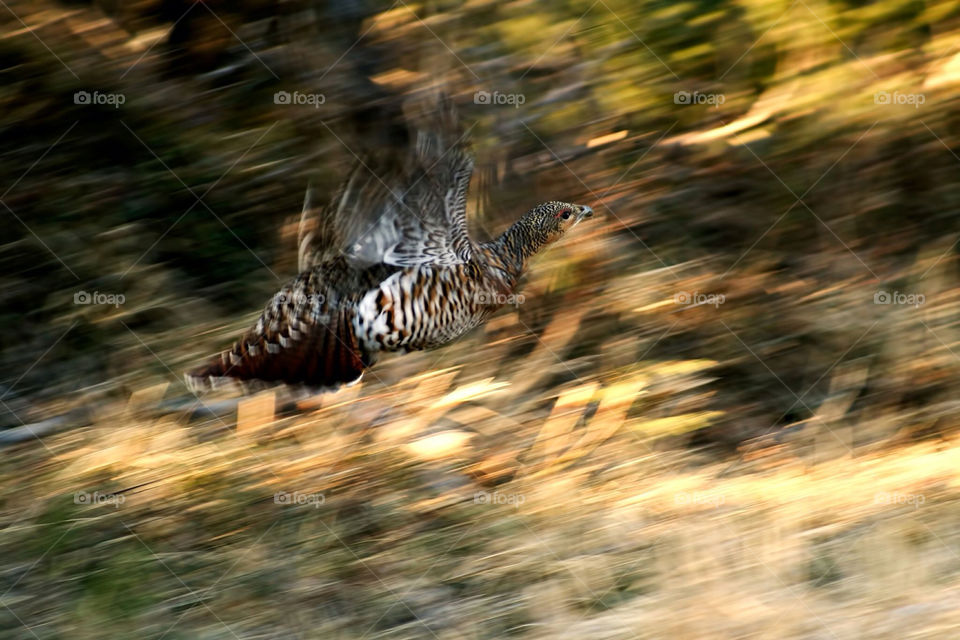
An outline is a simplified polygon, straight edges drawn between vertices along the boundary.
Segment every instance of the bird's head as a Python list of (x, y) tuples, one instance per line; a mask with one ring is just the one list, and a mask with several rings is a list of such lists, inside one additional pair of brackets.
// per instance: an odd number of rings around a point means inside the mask
[(529, 211), (525, 217), (532, 230), (543, 238), (543, 244), (549, 244), (557, 241), (570, 229), (584, 219), (592, 217), (594, 213), (593, 209), (589, 206), (556, 201), (551, 201), (540, 204)]
[(561, 239), (566, 232), (582, 220), (594, 216), (594, 210), (588, 206), (556, 201), (550, 201), (538, 205), (531, 209), (508, 229), (493, 243), (495, 255), (505, 265), (504, 270), (517, 278), (526, 269), (527, 261), (547, 246)]

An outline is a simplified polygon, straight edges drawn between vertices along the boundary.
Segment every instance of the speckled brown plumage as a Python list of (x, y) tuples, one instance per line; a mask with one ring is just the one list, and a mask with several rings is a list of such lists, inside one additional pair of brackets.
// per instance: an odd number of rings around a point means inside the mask
[(495, 240), (478, 245), (467, 234), (466, 197), (473, 165), (451, 104), (444, 102), (439, 109), (412, 123), (411, 147), (402, 159), (378, 175), (371, 170), (371, 163), (359, 162), (324, 209), (314, 209), (308, 192), (301, 223), (299, 243), (299, 275), (272, 297), (255, 326), (212, 362), (186, 375), (191, 386), (203, 386), (220, 378), (292, 383), (329, 388), (356, 381), (382, 351), (407, 351), (436, 348), (452, 341), (483, 322), (513, 295), (530, 258), (593, 212), (589, 207), (552, 200), (534, 207)]

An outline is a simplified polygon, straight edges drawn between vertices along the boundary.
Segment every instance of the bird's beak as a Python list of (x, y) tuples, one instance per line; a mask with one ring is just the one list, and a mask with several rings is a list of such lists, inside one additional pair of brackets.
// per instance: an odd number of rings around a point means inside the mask
[(592, 217), (594, 214), (594, 210), (590, 207), (586, 205), (580, 205), (580, 211), (577, 217), (577, 221)]

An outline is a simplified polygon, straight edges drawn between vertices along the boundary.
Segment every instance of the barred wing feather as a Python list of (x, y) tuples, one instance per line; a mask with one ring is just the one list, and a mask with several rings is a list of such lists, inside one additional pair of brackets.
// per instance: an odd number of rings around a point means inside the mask
[(403, 267), (425, 264), (451, 265), (467, 262), (474, 256), (475, 244), (469, 236), (466, 219), (466, 200), (473, 169), (473, 160), (464, 147), (465, 134), (460, 131), (451, 107), (449, 111), (441, 111), (440, 128), (435, 121), (413, 131), (415, 142), (410, 152), (374, 166), (361, 160), (353, 169), (327, 208), (319, 210), (306, 200), (300, 227), (300, 269), (304, 270), (337, 254), (343, 254), (354, 263), (369, 264), (380, 263)]

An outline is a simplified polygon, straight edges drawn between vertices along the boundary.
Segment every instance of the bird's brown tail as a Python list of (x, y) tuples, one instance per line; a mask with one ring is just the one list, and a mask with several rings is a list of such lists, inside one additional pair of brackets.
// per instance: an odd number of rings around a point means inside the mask
[(341, 309), (323, 322), (309, 323), (292, 321), (271, 327), (267, 325), (260, 333), (253, 329), (245, 335), (229, 350), (217, 357), (207, 365), (190, 372), (186, 376), (188, 385), (194, 389), (211, 388), (224, 378), (245, 381), (277, 382), (321, 388), (335, 388), (343, 384), (357, 382), (366, 366), (353, 329), (350, 314), (347, 309)]

